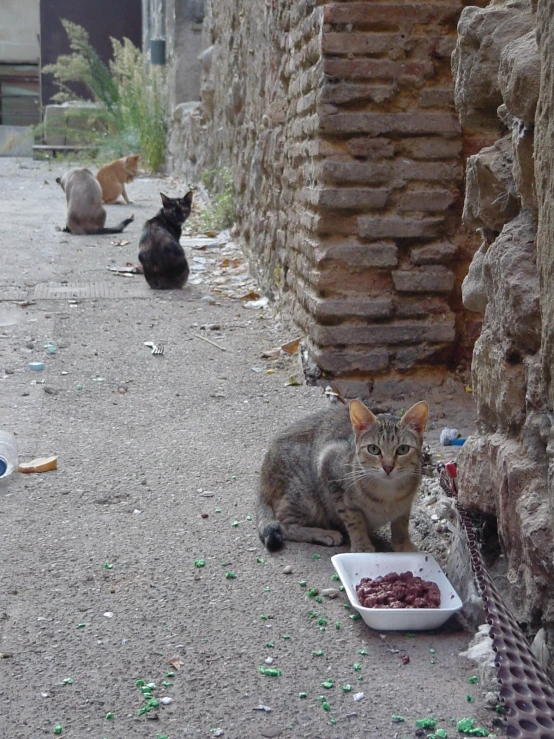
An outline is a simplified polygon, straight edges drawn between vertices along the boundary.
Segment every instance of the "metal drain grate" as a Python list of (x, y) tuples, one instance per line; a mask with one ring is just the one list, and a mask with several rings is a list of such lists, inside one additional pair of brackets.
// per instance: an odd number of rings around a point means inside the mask
[(110, 282), (70, 283), (66, 284), (58, 283), (41, 283), (36, 285), (33, 294), (34, 299), (81, 299), (102, 298), (106, 299), (121, 298), (146, 298), (150, 296), (150, 292), (143, 279), (133, 284)]

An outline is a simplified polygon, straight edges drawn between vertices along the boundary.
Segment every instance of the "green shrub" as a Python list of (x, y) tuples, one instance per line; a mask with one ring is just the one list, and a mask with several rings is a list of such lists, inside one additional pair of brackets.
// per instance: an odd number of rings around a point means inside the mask
[(154, 171), (160, 169), (164, 161), (167, 132), (167, 93), (163, 69), (146, 63), (141, 51), (126, 38), (121, 42), (111, 37), (113, 56), (108, 68), (91, 45), (87, 31), (75, 23), (61, 19), (73, 53), (59, 56), (56, 62), (43, 68), (43, 72), (52, 74), (59, 89), (54, 98), (58, 103), (80, 98), (68, 87), (71, 82), (83, 83), (94, 100), (101, 104), (101, 110), (95, 114), (98, 119), (87, 132), (90, 143), (99, 145), (101, 154), (117, 157), (139, 152), (145, 166)]

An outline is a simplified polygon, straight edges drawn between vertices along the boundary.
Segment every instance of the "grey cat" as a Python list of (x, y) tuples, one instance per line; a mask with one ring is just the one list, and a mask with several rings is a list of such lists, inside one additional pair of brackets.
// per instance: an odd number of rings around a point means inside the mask
[(257, 525), (260, 538), (269, 551), (281, 549), (284, 540), (315, 543), (330, 546), (340, 545), (348, 534), (352, 552), (375, 552), (370, 535), (376, 529), (390, 522), (392, 547), (396, 551), (418, 551), (409, 536), (409, 519), (413, 500), (419, 488), (421, 477), (421, 453), (423, 437), (429, 410), (425, 400), (415, 404), (401, 418), (388, 414), (373, 415), (361, 401), (353, 400), (348, 407), (339, 404), (296, 422), (273, 440), (262, 463), (257, 510)]

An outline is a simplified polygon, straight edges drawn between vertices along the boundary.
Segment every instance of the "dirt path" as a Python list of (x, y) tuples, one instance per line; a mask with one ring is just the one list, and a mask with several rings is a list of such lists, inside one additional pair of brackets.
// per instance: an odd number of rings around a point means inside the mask
[[(493, 714), (485, 710), (479, 686), (466, 683), (472, 666), (457, 656), (471, 638), (454, 623), (436, 633), (376, 633), (351, 618), (344, 597), (314, 604), (298, 581), (320, 589), (332, 585), (331, 549), (293, 544), (273, 557), (261, 548), (252, 518), (257, 475), (268, 440), (276, 429), (328, 402), (318, 388), (284, 385), (298, 370), (297, 359), (263, 360), (259, 352), (293, 338), (292, 330), (269, 309), (249, 308), (235, 296), (251, 282), (219, 266), (233, 248), (188, 253), (198, 256), (195, 284), (178, 293), (162, 294), (149, 290), (141, 276), (120, 277), (105, 268), (135, 262), (141, 222), (158, 210), (158, 192), (179, 193), (176, 181), (139, 180), (128, 188), (137, 220), (124, 234), (127, 245), (112, 245), (113, 237), (73, 237), (54, 230), (64, 223), (64, 198), (54, 179), (64, 171), (45, 163), (0, 159), (1, 270), (0, 275), (0, 427), (16, 431), (22, 459), (58, 453), (59, 470), (41, 475), (14, 474), (0, 483), (0, 653), (0, 735), (8, 739), (36, 739), (63, 726), (63, 737), (109, 739), (205, 737), (300, 737), (384, 739), (420, 736), (413, 721), (433, 714), (451, 736), (458, 735), (450, 719), (471, 716), (490, 728)], [(435, 446), (441, 429), (462, 406), (460, 431), (471, 432), (471, 409), (456, 386), (451, 397), (446, 388), (429, 435)], [(156, 683), (152, 698), (171, 700), (139, 716), (146, 703), (136, 680)], [(258, 671), (270, 657), (283, 675), (269, 678)], [(121, 220), (128, 206), (110, 206), (108, 224)], [(164, 356), (153, 356), (143, 342), (163, 342)], [(45, 360), (45, 372), (28, 371), (29, 360)], [(48, 356), (43, 346), (49, 338), (57, 342), (57, 354)], [(324, 693), (331, 710), (325, 712), (317, 698)], [(405, 723), (392, 723), (393, 714), (405, 717)], [(334, 688), (321, 686), (330, 677)]]

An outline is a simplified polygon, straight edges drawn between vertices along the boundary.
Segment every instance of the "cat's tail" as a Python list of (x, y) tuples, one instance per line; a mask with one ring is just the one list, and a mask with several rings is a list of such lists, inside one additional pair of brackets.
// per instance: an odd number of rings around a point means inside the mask
[(263, 500), (259, 497), (257, 511), (257, 521), (259, 537), (267, 549), (272, 552), (282, 548), (284, 540), (281, 524), (275, 518), (272, 508)]
[(128, 225), (134, 220), (134, 213), (130, 217), (125, 219), (115, 227), (107, 228), (102, 228), (86, 232), (89, 234), (97, 235), (108, 234), (112, 234), (121, 233), (125, 228)]

